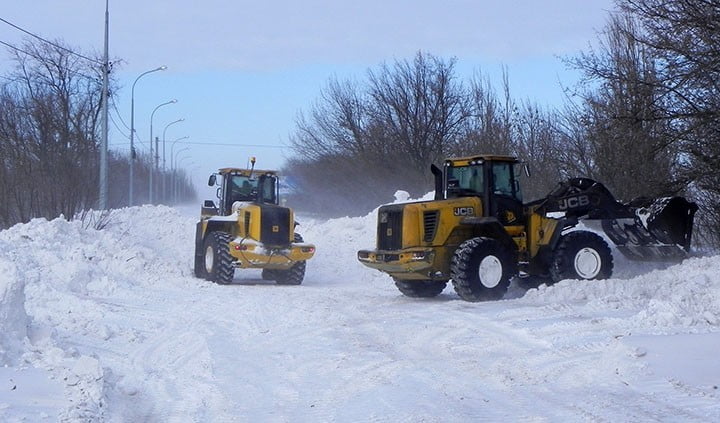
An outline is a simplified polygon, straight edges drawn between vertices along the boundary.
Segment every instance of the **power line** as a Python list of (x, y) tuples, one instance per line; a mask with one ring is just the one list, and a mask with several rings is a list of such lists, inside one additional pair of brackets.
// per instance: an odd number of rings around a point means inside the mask
[(102, 65), (103, 63), (95, 59), (90, 58), (81, 54), (71, 50), (52, 42), (45, 39), (37, 35), (14, 24), (0, 17), (0, 20), (10, 26), (46, 43), (55, 47), (63, 50), (71, 54), (92, 62), (96, 64)]
[(123, 132), (123, 131), (117, 124), (113, 116), (111, 115), (109, 115), (110, 120), (118, 132), (126, 138), (130, 137), (129, 136), (128, 133)]
[[(252, 144), (223, 143), (211, 142), (193, 142), (185, 141), (181, 144), (187, 144), (205, 146), (220, 146), (243, 147), (268, 148), (276, 148), (280, 149), (291, 148), (290, 146), (282, 145), (274, 145)], [(129, 145), (129, 143), (119, 143), (114, 145)], [(146, 144), (147, 142), (140, 141), (136, 141), (136, 143)]]
[(130, 130), (130, 128), (123, 119), (117, 107), (117, 105), (115, 101), (115, 97), (113, 96), (111, 97), (112, 103), (113, 109), (114, 109), (120, 121), (127, 130)]
[[(36, 59), (40, 61), (44, 61), (44, 58), (11, 44), (4, 41), (0, 40), (0, 44), (4, 45), (16, 51), (23, 53)], [(87, 75), (77, 71), (72, 70), (68, 68), (64, 68), (68, 73), (73, 74), (77, 76), (80, 76), (93, 81), (97, 81), (97, 78)]]

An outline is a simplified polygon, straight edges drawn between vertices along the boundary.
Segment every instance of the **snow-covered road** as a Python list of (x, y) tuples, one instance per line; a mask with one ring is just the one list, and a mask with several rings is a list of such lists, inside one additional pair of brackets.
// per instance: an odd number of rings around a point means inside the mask
[(0, 421), (160, 421), (164, 422), (317, 421), (427, 422), (432, 421), (720, 421), (720, 360), (720, 257), (691, 259), (680, 265), (632, 277), (639, 270), (617, 258), (619, 279), (590, 282), (569, 281), (528, 291), (513, 286), (504, 301), (465, 303), (450, 288), (433, 300), (415, 300), (401, 296), (388, 277), (361, 266), (354, 257), (357, 249), (374, 245), (375, 216), (304, 222), (299, 231), (318, 248), (302, 286), (278, 286), (261, 280), (257, 271), (237, 271), (233, 285), (221, 286), (191, 277), (194, 218), (170, 208), (143, 206), (117, 211), (106, 231), (85, 230), (79, 222), (37, 220), (0, 232), (0, 364)]

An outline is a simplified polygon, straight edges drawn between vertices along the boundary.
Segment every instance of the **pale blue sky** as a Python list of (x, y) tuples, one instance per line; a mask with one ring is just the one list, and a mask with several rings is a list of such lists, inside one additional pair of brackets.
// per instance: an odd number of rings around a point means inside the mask
[[(340, 1), (324, 0), (288, 1), (274, 0), (264, 1), (110, 0), (110, 56), (124, 60), (116, 75), (122, 87), (116, 103), (125, 123), (130, 125), (130, 88), (138, 74), (164, 64), (169, 69), (144, 76), (135, 87), (135, 129), (141, 143), (149, 138), (150, 114), (156, 105), (176, 97), (179, 103), (159, 108), (153, 121), (154, 135), (161, 136), (166, 124), (182, 117), (187, 121), (168, 126), (166, 141), (189, 135), (189, 149), (177, 155), (186, 165), (192, 162), (198, 182), (220, 166), (244, 165), (253, 154), (261, 167), (278, 167), (293, 153), (286, 146), (298, 111), (308, 109), (330, 77), (364, 79), (366, 70), (386, 61), (411, 58), (419, 49), (444, 58), (457, 57), (458, 78), (467, 79), (478, 67), (500, 87), (501, 66), (508, 67), (512, 96), (549, 105), (561, 104), (563, 94), (560, 84), (573, 85), (578, 74), (567, 70), (557, 56), (572, 56), (595, 40), (613, 6), (612, 0), (484, 0), (394, 0)], [(63, 40), (86, 51), (102, 51), (105, 1), (99, 0), (38, 0), (5, 4), (0, 16), (45, 38)], [(128, 131), (113, 110), (114, 119), (121, 131), (111, 125), (110, 148), (128, 150)], [(22, 34), (0, 22), (0, 41), (17, 42)], [(165, 156), (169, 167), (170, 157), (168, 143)], [(243, 147), (239, 145), (257, 145), (265, 147)], [(0, 63), (6, 69), (6, 59)]]

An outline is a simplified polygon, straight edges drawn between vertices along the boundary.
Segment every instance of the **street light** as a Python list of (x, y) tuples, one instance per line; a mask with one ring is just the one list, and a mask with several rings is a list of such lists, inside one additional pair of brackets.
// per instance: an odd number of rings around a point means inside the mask
[(188, 136), (176, 139), (171, 146), (171, 172), (172, 176), (171, 185), (171, 197), (173, 198), (173, 202), (176, 203), (177, 201), (177, 184), (177, 157), (182, 151), (186, 151), (190, 149), (190, 147), (183, 147), (173, 154), (173, 149), (175, 142), (188, 137)]
[(178, 161), (177, 159), (180, 153), (184, 151), (186, 151), (190, 149), (190, 147), (184, 147), (175, 152), (174, 159), (174, 161), (173, 161), (171, 157), (171, 166), (173, 169), (177, 169), (178, 165)]
[[(191, 172), (184, 172), (183, 174), (185, 182), (188, 183), (181, 186), (179, 177), (177, 178), (175, 192), (175, 203), (178, 203), (181, 196), (181, 192), (186, 193), (190, 192), (188, 188), (193, 185), (192, 181)], [(179, 161), (175, 160), (176, 165), (191, 157), (192, 156), (182, 156)], [(196, 169), (195, 163), (196, 162), (192, 161), (186, 165), (194, 167), (191, 169)], [(178, 177), (180, 173), (178, 170)]]
[(153, 118), (156, 111), (161, 107), (166, 105), (171, 104), (177, 103), (178, 99), (174, 99), (156, 106), (151, 114), (150, 123), (150, 161), (149, 188), (149, 203), (152, 204), (153, 202), (153, 170), (154, 172), (153, 163)]
[[(176, 168), (178, 168), (180, 163), (181, 164), (186, 160), (191, 158), (192, 156), (185, 155), (178, 160), (176, 159), (175, 164), (176, 162)], [(178, 177), (176, 183), (176, 187), (175, 202), (177, 203), (179, 197), (180, 187), (179, 179)], [(194, 163), (196, 162), (192, 161), (187, 164), (188, 166), (196, 164)], [(178, 170), (178, 174), (180, 173)], [(178, 154), (179, 156), (179, 151)]]
[(165, 137), (168, 127), (176, 123), (182, 122), (186, 119), (182, 118), (169, 123), (165, 127), (163, 131), (163, 159), (162, 172), (163, 170), (162, 179), (162, 188), (163, 196), (167, 197), (166, 182), (166, 175), (163, 173), (166, 171), (166, 167), (165, 150), (166, 152), (165, 144), (166, 146)]
[(171, 169), (174, 169), (173, 162), (173, 157), (174, 145), (179, 141), (190, 138), (187, 136), (182, 137), (178, 138), (172, 142), (171, 147), (171, 154), (170, 152), (171, 160)]
[(129, 181), (129, 206), (133, 206), (134, 184), (134, 162), (136, 155), (134, 145), (134, 90), (136, 84), (141, 77), (150, 73), (166, 70), (168, 68), (164, 65), (157, 68), (144, 72), (137, 77), (133, 83), (131, 91), (131, 116), (130, 139), (130, 158)]

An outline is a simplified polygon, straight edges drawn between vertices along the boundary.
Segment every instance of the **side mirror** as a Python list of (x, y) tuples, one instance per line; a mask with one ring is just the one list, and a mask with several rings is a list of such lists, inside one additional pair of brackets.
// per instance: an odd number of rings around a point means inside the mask
[(203, 207), (208, 208), (215, 208), (215, 205), (213, 201), (211, 200), (205, 200), (203, 206)]
[(216, 182), (217, 179), (215, 174), (211, 174), (208, 181), (208, 186), (213, 186), (217, 183)]

